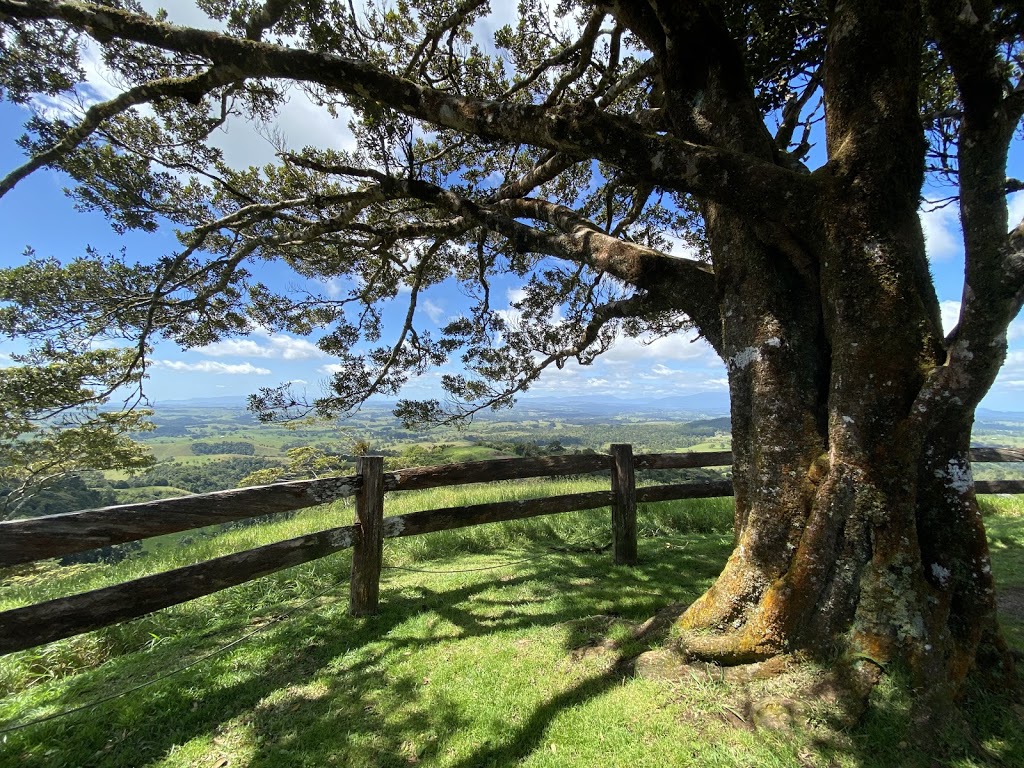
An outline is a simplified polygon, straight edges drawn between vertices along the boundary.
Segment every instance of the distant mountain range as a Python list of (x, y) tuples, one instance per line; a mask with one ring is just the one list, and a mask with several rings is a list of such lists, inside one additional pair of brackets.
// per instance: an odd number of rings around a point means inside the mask
[[(632, 399), (604, 396), (599, 397), (576, 395), (561, 397), (542, 396), (538, 397), (522, 397), (515, 407), (520, 410), (542, 410), (550, 412), (568, 412), (597, 415), (616, 415), (626, 413), (663, 413), (705, 415), (717, 416), (729, 414), (729, 396), (725, 391), (710, 391), (690, 395), (645, 399)], [(246, 408), (248, 398), (240, 396), (221, 396), (217, 397), (203, 397), (180, 400), (164, 400), (156, 402), (154, 406), (157, 410), (180, 408)], [(395, 401), (375, 400), (368, 403), (367, 408), (392, 408)]]
[(997, 411), (979, 407), (976, 411), (976, 420), (1007, 421), (1024, 423), (1024, 412), (1008, 411)]
[(525, 397), (519, 400), (517, 406), (525, 409), (572, 410), (576, 412), (600, 414), (631, 413), (651, 413), (664, 412), (718, 415), (728, 415), (730, 406), (728, 392), (710, 391), (688, 395), (646, 399), (634, 399), (609, 396), (596, 397), (592, 396), (538, 397)]
[(154, 402), (154, 408), (168, 407), (246, 407), (248, 402), (247, 397), (234, 395), (233, 396), (203, 397), (176, 400), (162, 400)]
[[(632, 413), (645, 414), (671, 413), (676, 416), (690, 414), (696, 416), (721, 416), (730, 414), (730, 405), (728, 393), (723, 391), (708, 391), (693, 394), (647, 399), (638, 399), (604, 396), (567, 395), (563, 397), (541, 396), (525, 396), (518, 401), (516, 409), (523, 411), (538, 410), (557, 413), (571, 413), (607, 416)], [(204, 397), (181, 400), (163, 400), (155, 404), (155, 409), (194, 408), (237, 408), (244, 409), (247, 405), (247, 397), (237, 396)], [(998, 411), (979, 407), (976, 414), (978, 421), (1002, 421), (1024, 423), (1024, 412), (1014, 411)], [(395, 401), (383, 400), (373, 400), (365, 407), (369, 409), (393, 408)]]

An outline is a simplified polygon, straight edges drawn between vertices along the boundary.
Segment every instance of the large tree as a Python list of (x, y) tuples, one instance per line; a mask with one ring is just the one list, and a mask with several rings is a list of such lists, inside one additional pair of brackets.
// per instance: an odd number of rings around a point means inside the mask
[[(59, 168), (75, 180), (70, 193), (81, 207), (103, 211), (117, 229), (176, 227), (179, 249), (139, 263), (92, 253), (66, 266), (38, 259), (8, 274), (5, 330), (36, 340), (50, 358), (112, 329), (137, 344), (120, 375), (134, 381), (158, 337), (192, 347), (259, 326), (322, 335), (318, 344), (344, 364), (330, 391), (311, 405), (326, 413), (349, 408), (374, 393), (394, 393), (416, 372), (457, 360), (465, 373), (443, 377), (447, 401), (404, 402), (399, 409), (408, 420), (436, 420), (507, 402), (551, 365), (591, 361), (619, 336), (698, 330), (727, 364), (732, 407), (736, 547), (718, 581), (681, 617), (682, 645), (691, 656), (737, 665), (797, 651), (846, 661), (855, 689), (893, 662), (908, 665), (931, 704), (950, 700), (974, 669), (1007, 679), (1012, 666), (1000, 637), (984, 530), (972, 484), (968, 450), (974, 409), (992, 383), (1006, 353), (1006, 330), (1024, 300), (1024, 228), (1008, 229), (1007, 152), (1024, 109), (1021, 61), (1024, 13), (1017, 3), (982, 0), (615, 0), (592, 2), (521, 0), (517, 22), (486, 40), (487, 0), (367, 0), (363, 5), (322, 0), (196, 0), (214, 22), (204, 29), (175, 26), (131, 0), (95, 4), (54, 0), (0, 0), (0, 82), (8, 99), (26, 104), (71, 95), (81, 108), (36, 113), (22, 143), (30, 159), (0, 182), (1, 195), (39, 167)], [(353, 150), (279, 147), (278, 163), (259, 168), (230, 168), (210, 134), (239, 116), (268, 125), (296, 89), (331, 113), (352, 114)], [(967, 261), (959, 323), (944, 337), (917, 210), (928, 173), (958, 199)], [(420, 326), (416, 305), (424, 290), (444, 281), (459, 281), (469, 301), (464, 315), (433, 336)], [(282, 261), (303, 277), (339, 281), (347, 293), (289, 292), (260, 282), (252, 262)], [(80, 58), (88, 44), (122, 89), (108, 101), (91, 100)], [(507, 275), (522, 281), (516, 323), (492, 306), (491, 285)], [(359, 344), (382, 339), (381, 305), (408, 302), (401, 329), (364, 355)], [(262, 391), (254, 404), (267, 410), (297, 405), (286, 390)], [(672, 255), (670, 243), (681, 238), (689, 255)]]

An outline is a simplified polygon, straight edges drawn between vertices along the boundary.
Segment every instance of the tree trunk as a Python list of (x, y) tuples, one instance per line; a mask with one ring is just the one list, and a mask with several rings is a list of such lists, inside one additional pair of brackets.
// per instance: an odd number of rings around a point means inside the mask
[(830, 662), (840, 658), (869, 683), (893, 663), (912, 669), (929, 712), (951, 701), (975, 668), (1007, 681), (1013, 665), (999, 634), (986, 539), (972, 485), (968, 452), (974, 407), (987, 387), (976, 387), (977, 399), (935, 408), (935, 374), (947, 363), (937, 300), (931, 283), (917, 208), (923, 176), (924, 151), (917, 108), (921, 18), (916, 4), (866, 2), (835, 6), (826, 72), (828, 175), (817, 179), (819, 204), (800, 240), (717, 207), (705, 210), (722, 307), (723, 347), (730, 379), (736, 499), (735, 548), (717, 582), (680, 617), (681, 645), (688, 655), (736, 665), (796, 651)]
[[(752, 286), (725, 322), (732, 409), (736, 502), (734, 551), (716, 584), (688, 609), (680, 621), (687, 653), (727, 664), (751, 662), (799, 650), (821, 659), (844, 658), (884, 670), (894, 662), (905, 662), (940, 700), (950, 699), (982, 658), (986, 671), (998, 677), (1012, 668), (996, 623), (994, 593), (984, 530), (972, 486), (968, 455), (972, 412), (968, 407), (959, 420), (942, 417), (932, 423), (914, 408), (933, 354), (934, 327), (920, 303), (907, 318), (907, 295), (878, 280), (860, 280), (866, 288), (860, 301), (847, 308), (853, 317), (782, 302), (786, 288), (777, 268), (748, 280)], [(845, 227), (843, 270), (871, 268), (879, 253)], [(923, 253), (915, 213), (910, 238)]]
[(808, 249), (819, 269), (801, 269), (800, 262), (723, 211), (708, 210), (708, 229), (722, 253), (735, 253), (749, 273), (738, 275), (724, 258), (716, 264), (723, 296), (723, 335), (731, 391), (736, 500), (735, 549), (716, 583), (679, 619), (687, 654), (727, 664), (755, 662), (783, 653), (802, 652), (822, 660), (844, 659), (870, 681), (895, 662), (912, 670), (931, 712), (955, 699), (969, 673), (978, 668), (1006, 682), (1013, 666), (996, 624), (994, 591), (984, 530), (973, 490), (968, 454), (974, 402), (930, 412), (919, 399), (930, 373), (944, 363), (938, 304), (927, 278), (927, 265), (914, 196), (858, 192), (865, 184), (835, 178), (823, 192), (821, 240)]

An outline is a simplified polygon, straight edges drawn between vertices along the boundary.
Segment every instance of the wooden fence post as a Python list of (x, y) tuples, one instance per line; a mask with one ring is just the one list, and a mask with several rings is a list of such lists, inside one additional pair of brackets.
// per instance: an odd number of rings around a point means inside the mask
[(612, 516), (614, 560), (615, 564), (633, 565), (637, 563), (637, 517), (635, 476), (632, 447), (630, 444), (613, 444), (610, 449), (613, 462), (611, 477), (611, 487), (613, 495)]
[(384, 471), (383, 456), (360, 456), (357, 462), (357, 472), (362, 478), (362, 484), (356, 494), (356, 508), (355, 519), (357, 534), (353, 549), (350, 589), (350, 599), (349, 614), (353, 616), (375, 615), (378, 611), (379, 591), (383, 544), (383, 481)]

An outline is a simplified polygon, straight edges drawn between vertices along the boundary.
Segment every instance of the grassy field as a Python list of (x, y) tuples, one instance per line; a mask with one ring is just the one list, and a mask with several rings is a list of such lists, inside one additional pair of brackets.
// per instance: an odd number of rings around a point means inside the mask
[[(775, 694), (770, 683), (730, 683), (711, 673), (659, 681), (632, 676), (625, 658), (666, 641), (663, 632), (636, 641), (632, 629), (667, 605), (688, 603), (710, 584), (729, 553), (731, 522), (728, 499), (649, 505), (641, 510), (640, 566), (633, 568), (611, 566), (607, 510), (555, 516), (386, 542), (381, 615), (364, 620), (346, 616), (348, 559), (345, 552), (134, 621), (0, 659), (0, 728), (86, 704), (168, 674), (165, 679), (99, 706), (0, 735), (0, 766), (71, 766), (366, 766), (769, 766), (1024, 765), (1024, 730), (1017, 710), (1003, 702), (982, 698), (965, 709), (974, 733), (934, 734), (936, 743), (947, 742), (948, 759), (930, 765), (908, 747), (909, 707), (896, 678), (875, 691), (873, 714), (855, 731), (835, 729), (824, 712), (785, 730), (754, 726), (750, 703)], [(338, 503), (271, 524), (200, 538), (186, 548), (169, 541), (144, 557), (109, 566), (26, 569), (0, 586), (0, 609), (93, 587), (347, 521), (351, 508)], [(987, 498), (986, 511), (1001, 599), (1024, 593), (1024, 498)], [(387, 500), (387, 513), (532, 495), (592, 490), (593, 480), (511, 483), (395, 495)], [(1011, 643), (1024, 650), (1024, 618), (1005, 600), (1004, 621)], [(259, 633), (181, 672), (173, 671), (259, 629)]]

